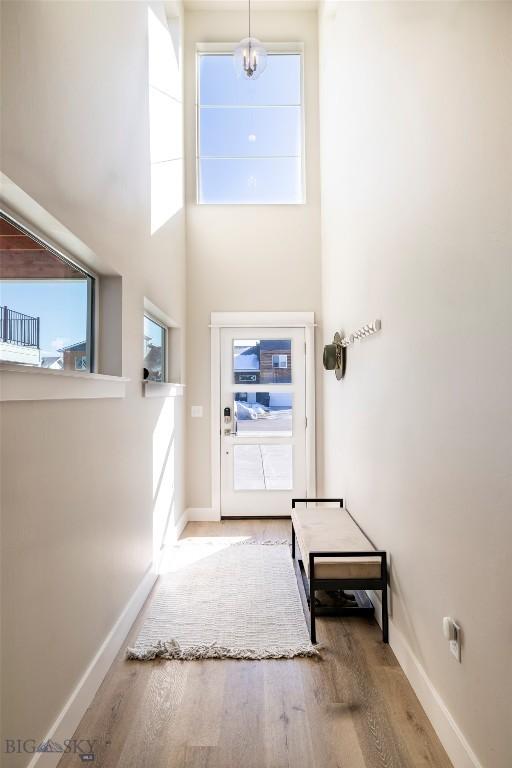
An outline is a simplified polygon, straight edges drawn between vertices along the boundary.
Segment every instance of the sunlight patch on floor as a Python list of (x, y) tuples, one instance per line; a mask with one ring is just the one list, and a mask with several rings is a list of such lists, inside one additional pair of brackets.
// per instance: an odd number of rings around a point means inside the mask
[(161, 555), (159, 570), (160, 575), (180, 570), (233, 545), (250, 541), (252, 536), (231, 536), (229, 537), (188, 537), (165, 549)]

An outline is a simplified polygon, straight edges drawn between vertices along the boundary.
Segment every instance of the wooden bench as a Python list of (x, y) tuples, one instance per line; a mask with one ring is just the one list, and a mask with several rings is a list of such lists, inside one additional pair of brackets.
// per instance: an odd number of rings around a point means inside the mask
[[(376, 548), (347, 510), (343, 508), (343, 499), (316, 499), (292, 499), (292, 557), (304, 610), (310, 629), (311, 642), (316, 643), (315, 619), (317, 615), (358, 615), (373, 616), (374, 608), (364, 589), (380, 590), (382, 595), (382, 641), (388, 643), (387, 560), (386, 552)], [(320, 590), (333, 591), (347, 589), (355, 592), (356, 606), (316, 606), (315, 601), (315, 592)], [(307, 506), (326, 502), (336, 502), (340, 507)], [(297, 504), (307, 505), (297, 508)]]

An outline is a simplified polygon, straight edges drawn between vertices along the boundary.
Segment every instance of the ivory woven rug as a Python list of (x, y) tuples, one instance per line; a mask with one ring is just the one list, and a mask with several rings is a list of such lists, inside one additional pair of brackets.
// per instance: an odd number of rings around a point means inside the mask
[(172, 570), (160, 578), (154, 597), (134, 646), (126, 650), (129, 659), (149, 660), (156, 658), (193, 660), (211, 658), (259, 659), (318, 655), (315, 647), (311, 644), (303, 612), (288, 544), (280, 542), (232, 542), (228, 539), (191, 540), (175, 547), (170, 561)]

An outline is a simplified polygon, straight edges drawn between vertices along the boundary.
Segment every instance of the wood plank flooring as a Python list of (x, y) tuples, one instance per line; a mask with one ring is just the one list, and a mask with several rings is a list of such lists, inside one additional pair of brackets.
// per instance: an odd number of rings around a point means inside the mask
[[(382, 645), (379, 626), (362, 619), (332, 618), (318, 619), (318, 639), (323, 646), (321, 659), (266, 660), (262, 661), (225, 660), (136, 662), (124, 660), (124, 649), (119, 654), (77, 730), (75, 738), (94, 740), (95, 768), (449, 768), (451, 764), (389, 646)], [(219, 523), (189, 523), (182, 537), (251, 535), (263, 539), (288, 537), (290, 524), (283, 520), (233, 521)], [(59, 768), (84, 765), (76, 754), (61, 757)], [(130, 633), (126, 645), (133, 641), (144, 615), (144, 608)]]

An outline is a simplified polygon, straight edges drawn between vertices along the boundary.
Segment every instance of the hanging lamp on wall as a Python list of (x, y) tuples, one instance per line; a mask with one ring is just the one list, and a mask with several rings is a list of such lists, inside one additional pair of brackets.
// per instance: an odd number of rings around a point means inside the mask
[(251, 37), (251, 0), (248, 0), (248, 37), (241, 40), (234, 52), (234, 64), (237, 75), (253, 80), (257, 79), (266, 68), (267, 60), (267, 52), (259, 40), (255, 37)]

